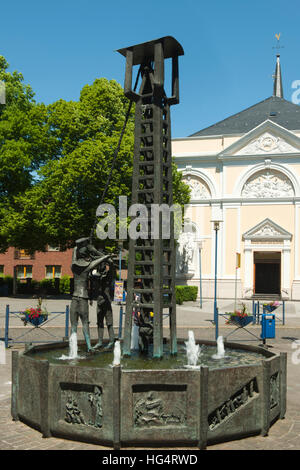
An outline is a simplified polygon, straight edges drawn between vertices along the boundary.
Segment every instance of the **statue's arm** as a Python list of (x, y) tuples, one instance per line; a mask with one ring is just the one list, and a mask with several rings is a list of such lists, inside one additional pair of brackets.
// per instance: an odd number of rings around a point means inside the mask
[(98, 265), (107, 260), (110, 256), (111, 255), (106, 255), (102, 257), (92, 261), (89, 265), (84, 271), (90, 271), (97, 267)]

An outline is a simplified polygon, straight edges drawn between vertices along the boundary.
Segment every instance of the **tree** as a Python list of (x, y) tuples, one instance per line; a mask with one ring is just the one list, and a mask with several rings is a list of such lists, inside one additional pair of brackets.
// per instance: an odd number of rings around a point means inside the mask
[[(121, 146), (116, 159), (104, 201), (101, 199), (109, 177), (114, 154), (125, 119), (129, 104), (121, 86), (115, 81), (102, 78), (83, 88), (78, 102), (59, 100), (43, 109), (43, 127), (50, 142), (43, 142), (46, 151), (45, 158), (36, 159), (36, 166), (30, 168), (28, 172), (29, 181), (22, 191), (18, 191), (5, 214), (5, 227), (2, 231), (6, 244), (29, 249), (44, 250), (47, 243), (65, 248), (72, 246), (78, 237), (88, 236), (95, 220), (96, 210), (100, 202), (110, 203), (118, 207), (119, 196), (128, 196), (130, 205), (132, 169), (132, 161), (134, 138), (134, 109), (131, 110)], [(175, 196), (175, 201), (183, 204), (188, 202), (188, 188), (182, 181), (174, 164), (173, 173)], [(35, 169), (34, 179), (30, 172)]]
[(34, 94), (30, 86), (23, 83), (23, 75), (15, 71), (11, 74), (7, 71), (8, 65), (4, 57), (0, 55), (0, 79), (5, 87), (5, 104), (0, 104), (0, 218), (1, 222), (0, 229), (0, 250), (5, 251), (9, 245), (10, 239), (8, 235), (6, 224), (11, 214), (19, 211), (18, 198), (34, 185), (34, 172), (53, 155), (52, 143), (55, 143), (48, 132), (48, 126), (46, 122), (46, 106), (34, 102)]

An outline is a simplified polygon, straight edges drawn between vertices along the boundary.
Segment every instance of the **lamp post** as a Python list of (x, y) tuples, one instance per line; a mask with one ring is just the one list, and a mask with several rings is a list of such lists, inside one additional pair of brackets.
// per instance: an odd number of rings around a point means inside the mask
[(215, 218), (211, 220), (214, 224), (215, 238), (215, 269), (214, 290), (214, 315), (215, 333), (215, 337), (216, 341), (219, 335), (218, 330), (218, 317), (217, 296), (217, 277), (218, 255), (218, 232), (220, 228), (220, 222), (222, 222), (222, 219), (220, 218), (215, 217)]
[(198, 241), (199, 259), (199, 283), (200, 305), (200, 309), (202, 309), (202, 273), (202, 264), (201, 255), (202, 245), (202, 241)]

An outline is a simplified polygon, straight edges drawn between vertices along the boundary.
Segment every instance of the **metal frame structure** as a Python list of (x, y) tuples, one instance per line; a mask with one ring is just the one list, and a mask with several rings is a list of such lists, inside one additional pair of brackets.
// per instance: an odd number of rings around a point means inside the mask
[[(173, 38), (169, 36), (145, 43), (118, 50), (126, 59), (126, 68), (124, 92), (127, 97), (136, 103), (135, 112), (135, 137), (133, 167), (132, 194), (132, 204), (142, 204), (147, 208), (148, 216), (145, 222), (149, 234), (147, 239), (140, 238), (136, 240), (130, 239), (129, 244), (129, 254), (126, 310), (123, 354), (130, 355), (132, 323), (132, 314), (134, 307), (134, 294), (140, 294), (140, 308), (142, 316), (150, 320), (150, 312), (154, 312), (153, 327), (153, 357), (161, 358), (163, 354), (163, 308), (169, 309), (171, 355), (177, 353), (176, 325), (175, 271), (174, 218), (172, 213), (170, 223), (170, 235), (168, 239), (162, 239), (162, 214), (159, 212), (159, 235), (156, 239), (151, 232), (151, 204), (161, 205), (165, 204), (171, 207), (173, 203), (172, 175), (171, 136), (170, 105), (179, 103), (178, 56), (183, 55), (183, 50), (180, 44)], [(167, 57), (172, 59), (172, 97), (167, 97), (164, 88), (164, 61)], [(141, 82), (139, 93), (132, 90), (132, 74), (134, 65), (139, 65), (139, 72), (141, 76)], [(139, 289), (135, 286), (138, 280), (142, 283)], [(163, 302), (167, 293), (168, 298), (167, 302)]]
[[(62, 338), (51, 333), (46, 329), (44, 329), (45, 325), (52, 321), (56, 318), (61, 315), (65, 315), (65, 338), (68, 338), (69, 334), (69, 307), (67, 304), (65, 311), (48, 312), (52, 315), (40, 326), (32, 326), (19, 336), (14, 339), (9, 339), (9, 316), (14, 314), (14, 317), (21, 318), (24, 312), (20, 311), (11, 311), (9, 305), (6, 305), (5, 320), (5, 328), (4, 337), (5, 347), (8, 348), (10, 344), (17, 343), (51, 343), (56, 342)], [(48, 341), (42, 340), (31, 340), (27, 341), (19, 340), (29, 333), (37, 329), (42, 330), (54, 339)]]

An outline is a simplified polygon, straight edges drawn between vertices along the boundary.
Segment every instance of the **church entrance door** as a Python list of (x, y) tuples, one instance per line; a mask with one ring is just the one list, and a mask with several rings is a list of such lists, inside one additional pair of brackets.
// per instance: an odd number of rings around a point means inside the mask
[(281, 252), (254, 252), (254, 294), (280, 294), (281, 290)]

